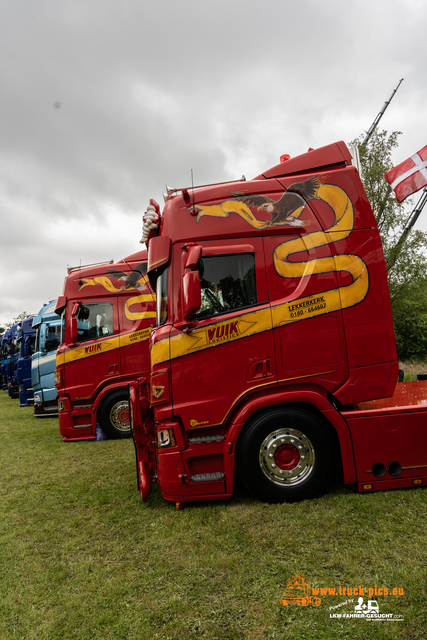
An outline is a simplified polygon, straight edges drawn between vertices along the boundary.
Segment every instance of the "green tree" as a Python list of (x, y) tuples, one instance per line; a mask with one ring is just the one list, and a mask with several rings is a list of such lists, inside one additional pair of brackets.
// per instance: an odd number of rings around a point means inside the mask
[(425, 361), (427, 357), (427, 283), (424, 279), (418, 283), (414, 283), (409, 297), (401, 300), (394, 305), (393, 314), (398, 355), (400, 360)]
[[(361, 170), (361, 178), (376, 218), (383, 245), (385, 260), (387, 266), (390, 295), (392, 306), (399, 359), (427, 359), (427, 336), (424, 340), (427, 326), (427, 232), (412, 229), (401, 243), (402, 234), (411, 216), (413, 207), (398, 202), (391, 187), (384, 178), (384, 174), (393, 166), (392, 159), (392, 151), (398, 147), (398, 137), (401, 133), (396, 131), (388, 135), (387, 131), (375, 130), (365, 147), (359, 146)], [(352, 143), (360, 145), (364, 135)], [(416, 193), (415, 202), (418, 198)]]
[(25, 311), (23, 311), (16, 317), (11, 321), (6, 323), (6, 328), (10, 328), (11, 327), (15, 324), (24, 320), (30, 315)]

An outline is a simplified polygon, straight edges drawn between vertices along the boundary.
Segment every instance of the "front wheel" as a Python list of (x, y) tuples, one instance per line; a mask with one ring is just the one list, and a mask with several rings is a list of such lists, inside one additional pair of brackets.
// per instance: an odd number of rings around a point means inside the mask
[(325, 491), (333, 476), (336, 460), (335, 444), (331, 434), (323, 422), (308, 411), (297, 407), (286, 407), (268, 410), (254, 418), (240, 436), (237, 452), (237, 465), (240, 476), (248, 491), (258, 499), (268, 502), (291, 502), (315, 497)]
[(130, 422), (129, 401), (127, 392), (123, 390), (117, 390), (108, 395), (102, 402), (98, 411), (98, 421), (103, 431), (109, 438), (118, 439), (131, 437), (132, 433)]

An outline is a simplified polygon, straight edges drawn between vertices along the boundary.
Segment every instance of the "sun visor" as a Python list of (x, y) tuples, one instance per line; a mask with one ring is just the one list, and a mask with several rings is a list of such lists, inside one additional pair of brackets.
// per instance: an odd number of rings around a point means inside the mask
[(170, 245), (170, 238), (167, 236), (155, 236), (149, 240), (148, 247), (148, 267), (147, 271), (151, 285), (154, 280), (155, 280), (158, 269), (166, 265), (169, 261)]
[(61, 315), (64, 308), (65, 308), (67, 301), (67, 300), (66, 296), (61, 296), (59, 297), (58, 297), (55, 309), (55, 313), (59, 315)]
[(316, 149), (312, 149), (305, 153), (285, 161), (268, 170), (261, 175), (254, 178), (255, 180), (264, 178), (268, 179), (301, 173), (318, 172), (337, 165), (350, 165), (352, 160), (352, 156), (346, 144), (341, 141)]

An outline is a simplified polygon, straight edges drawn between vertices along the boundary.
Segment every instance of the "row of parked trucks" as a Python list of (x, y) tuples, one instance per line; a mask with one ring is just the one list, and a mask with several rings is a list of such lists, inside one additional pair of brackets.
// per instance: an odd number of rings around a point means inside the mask
[(45, 304), (36, 316), (31, 316), (7, 329), (2, 339), (2, 363), (3, 387), (12, 398), (20, 397), (20, 406), (34, 405), (35, 417), (59, 416), (59, 429), (64, 440), (96, 439), (97, 432), (115, 438), (131, 437), (129, 416), (128, 385), (131, 380), (149, 371), (148, 336), (155, 317), (155, 300), (146, 276), (147, 262), (147, 251), (141, 251), (115, 264), (110, 262), (68, 269), (62, 296)]
[(56, 350), (59, 344), (59, 320), (54, 311), (57, 300), (53, 300), (43, 306), (36, 316), (29, 316), (8, 328), (1, 337), (2, 371), (2, 386), (11, 398), (19, 398), (20, 407), (34, 406), (34, 412), (36, 416), (57, 415), (56, 391), (54, 385), (54, 374), (56, 362)]
[[(424, 485), (427, 479), (427, 382), (398, 383), (398, 366), (385, 262), (376, 220), (347, 146), (340, 142), (288, 159), (251, 180), (169, 191), (162, 214), (156, 202), (150, 201), (143, 227), (147, 249), (116, 262), (69, 269), (62, 295), (32, 319), (37, 335), (32, 364), (35, 401), (45, 413), (58, 406), (60, 432), (64, 440), (96, 439), (99, 426), (108, 437), (133, 436), (136, 450), (138, 487), (144, 501), (156, 482), (164, 498), (181, 506), (185, 501), (229, 499), (232, 495), (236, 473), (253, 496), (266, 501), (292, 501), (314, 497), (325, 491), (337, 470), (346, 484), (353, 484), (360, 492)], [(42, 382), (41, 354), (56, 361), (55, 384), (57, 399), (48, 396), (52, 383), (37, 392), (35, 382)], [(49, 317), (53, 324), (42, 324)]]
[(33, 317), (28, 317), (23, 321), (15, 323), (0, 336), (1, 356), (1, 378), (3, 390), (7, 391), (11, 398), (19, 398), (20, 406), (27, 406), (33, 404), (33, 389), (31, 379), (31, 357), (35, 347), (35, 330), (32, 325), (33, 323)]

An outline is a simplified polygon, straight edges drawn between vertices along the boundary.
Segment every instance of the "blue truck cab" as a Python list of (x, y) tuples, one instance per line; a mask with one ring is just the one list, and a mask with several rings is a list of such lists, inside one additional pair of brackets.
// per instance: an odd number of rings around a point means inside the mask
[(10, 328), (7, 328), (5, 332), (1, 336), (1, 367), (2, 389), (7, 391), (8, 387), (7, 382), (7, 366), (9, 354), (9, 346)]
[(7, 353), (5, 369), (8, 393), (11, 398), (18, 398), (19, 394), (17, 379), (17, 367), (19, 355), (19, 349), (17, 341), (19, 331), (21, 326), (21, 321), (12, 325), (7, 341)]
[(17, 378), (19, 393), (19, 407), (30, 406), (34, 405), (34, 398), (32, 382), (31, 367), (31, 358), (35, 351), (36, 330), (33, 326), (34, 317), (32, 316), (22, 321), (17, 340), (19, 348), (19, 355), (17, 369)]
[(31, 356), (31, 374), (34, 397), (34, 416), (39, 417), (57, 416), (58, 412), (58, 405), (54, 377), (56, 365), (56, 351), (60, 342), (61, 320), (55, 312), (56, 299), (46, 303), (33, 319), (33, 326), (36, 331), (35, 353)]

